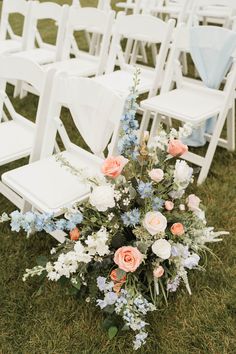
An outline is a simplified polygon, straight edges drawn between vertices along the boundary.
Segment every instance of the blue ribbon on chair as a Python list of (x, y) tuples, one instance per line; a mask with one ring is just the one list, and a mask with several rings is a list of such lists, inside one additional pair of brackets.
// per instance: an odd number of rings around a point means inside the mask
[[(211, 26), (198, 26), (190, 29), (190, 53), (197, 70), (204, 84), (209, 88), (218, 89), (221, 83), (232, 63), (232, 55), (236, 47), (236, 33), (230, 30), (221, 27)], [(204, 136), (205, 132), (210, 134), (213, 132), (216, 120), (216, 117), (211, 117), (203, 126), (194, 128), (191, 136), (184, 141), (187, 145), (196, 147), (198, 146), (202, 146), (207, 142)]]

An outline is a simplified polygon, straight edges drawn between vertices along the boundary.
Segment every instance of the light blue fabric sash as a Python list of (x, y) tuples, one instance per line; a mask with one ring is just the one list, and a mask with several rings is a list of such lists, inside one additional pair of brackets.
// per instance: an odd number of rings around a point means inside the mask
[[(190, 29), (190, 53), (194, 63), (202, 80), (207, 87), (215, 89), (218, 89), (224, 77), (232, 64), (232, 54), (236, 48), (236, 33), (230, 30), (214, 26), (198, 26)], [(193, 134), (183, 142), (190, 146), (203, 146), (206, 141), (204, 135), (205, 132), (211, 134), (214, 129), (216, 118), (214, 117), (208, 120), (203, 126), (193, 129)]]

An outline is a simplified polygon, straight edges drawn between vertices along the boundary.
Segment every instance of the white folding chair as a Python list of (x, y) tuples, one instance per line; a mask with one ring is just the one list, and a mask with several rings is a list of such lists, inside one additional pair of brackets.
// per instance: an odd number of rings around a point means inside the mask
[[(26, 36), (27, 30), (30, 14), (30, 2), (23, 0), (4, 0), (2, 4), (0, 28), (0, 54), (5, 53), (12, 53), (17, 52), (23, 50), (26, 44)], [(22, 36), (16, 35), (13, 30), (9, 21), (10, 14), (21, 14), (24, 18), (23, 23)]]
[[(212, 136), (208, 135), (209, 145), (205, 157), (200, 156), (192, 152), (185, 154), (183, 158), (199, 166), (201, 170), (198, 180), (199, 185), (206, 179), (212, 162), (217, 145), (221, 146), (230, 150), (235, 150), (234, 99), (234, 92), (236, 84), (236, 65), (233, 59), (233, 64), (227, 76), (225, 85), (223, 91), (216, 89), (210, 89), (203, 85), (187, 83), (183, 80), (180, 65), (176, 61), (181, 50), (190, 51), (190, 36), (189, 29), (180, 26), (176, 34), (176, 39), (174, 43), (166, 71), (164, 83), (160, 95), (141, 102), (141, 106), (144, 110), (155, 113), (156, 117), (153, 121), (150, 136), (153, 137), (157, 130), (158, 125), (163, 117), (170, 117), (176, 119), (181, 122), (187, 122), (193, 125), (201, 124), (211, 117), (217, 117), (217, 121)], [(168, 92), (174, 71), (176, 75), (177, 88)], [(226, 118), (227, 120), (227, 139), (221, 139), (220, 137)], [(218, 27), (214, 27), (215, 31), (230, 31)]]
[[(85, 36), (88, 44), (90, 48), (90, 53), (95, 53), (93, 52), (97, 50), (95, 49), (99, 47), (99, 42), (101, 42), (101, 36), (97, 34), (92, 34), (92, 38), (90, 38), (90, 34), (86, 31), (85, 32)], [(110, 5), (111, 0), (98, 0), (97, 5), (96, 7), (101, 10), (108, 11), (112, 10), (111, 9), (111, 3)], [(72, 5), (73, 6), (82, 7), (80, 1), (78, 0), (73, 0)], [(72, 49), (72, 54), (74, 54), (73, 47)]]
[(166, 19), (172, 18), (176, 19), (176, 26), (177, 26), (182, 23), (188, 23), (188, 19), (192, 9), (193, 1), (195, 0), (166, 0), (165, 3), (159, 4), (157, 6), (153, 7), (152, 12), (157, 14), (158, 16), (162, 15), (166, 15)]
[[(174, 26), (174, 22), (172, 19), (167, 23), (151, 15), (143, 15), (139, 14), (135, 15), (129, 15), (125, 16), (123, 13), (119, 13), (114, 28), (113, 36), (105, 75), (99, 76), (93, 79), (123, 94), (127, 94), (132, 84), (135, 67), (139, 67), (141, 72), (139, 79), (141, 79), (137, 89), (140, 94), (149, 92), (151, 96), (161, 85), (164, 67), (166, 60)], [(154, 68), (138, 64), (131, 61), (132, 65), (125, 62), (124, 55), (121, 48), (121, 39), (126, 38), (133, 41), (134, 45), (139, 41), (156, 45), (160, 43), (160, 48), (155, 67)], [(120, 69), (115, 71), (116, 61), (117, 57), (119, 63)], [(132, 54), (137, 58), (136, 57), (136, 53)]]
[(235, 0), (195, 0), (192, 18), (195, 25), (201, 22), (205, 25), (209, 23), (214, 23), (228, 28), (230, 27), (231, 19), (236, 13), (236, 4)]
[[(94, 8), (80, 8), (72, 6), (69, 10), (66, 31), (63, 46), (60, 55), (60, 60), (50, 64), (42, 65), (43, 69), (46, 70), (53, 68), (59, 71), (62, 71), (72, 75), (87, 77), (100, 74), (101, 75), (105, 69), (108, 55), (108, 51), (114, 18), (114, 11), (105, 11)], [(102, 36), (99, 54), (97, 56), (84, 51), (80, 50), (74, 36), (74, 31), (85, 31), (98, 34)], [(23, 90), (37, 94), (31, 86), (24, 83)], [(71, 52), (71, 47), (73, 47), (76, 58), (70, 58)]]
[[(35, 135), (40, 120), (40, 126), (43, 126), (43, 118), (45, 114), (45, 108), (47, 104), (48, 91), (50, 88), (52, 77), (52, 72), (44, 73), (39, 65), (22, 58), (16, 58), (12, 56), (0, 56), (0, 116), (1, 120), (0, 125), (0, 166), (4, 165), (8, 163), (30, 155), (33, 149)], [(5, 90), (6, 88), (6, 82), (14, 79), (27, 81), (40, 92), (40, 96), (35, 124), (25, 117), (16, 112)], [(19, 206), (23, 205), (17, 196), (11, 200), (12, 194), (8, 198)], [(4, 187), (0, 182), (0, 193), (6, 189)], [(4, 112), (7, 113), (8, 120), (4, 122)], [(39, 119), (42, 114), (42, 120)]]
[[(16, 169), (3, 174), (2, 179), (6, 189), (11, 193), (16, 193), (37, 210), (41, 212), (47, 212), (58, 215), (63, 213), (63, 208), (67, 207), (77, 201), (83, 200), (87, 198), (90, 192), (90, 186), (73, 174), (66, 168), (61, 166), (52, 154), (57, 132), (58, 132), (63, 142), (65, 149), (62, 156), (74, 166), (79, 169), (85, 169), (85, 172), (91, 175), (100, 173), (101, 164), (103, 160), (103, 153), (112, 137), (111, 143), (109, 145), (109, 154), (114, 154), (117, 142), (121, 116), (124, 108), (125, 100), (120, 96), (102, 85), (87, 78), (69, 77), (63, 73), (58, 73), (55, 78), (53, 86), (47, 118), (47, 124), (44, 130), (43, 144), (36, 149), (40, 149), (41, 159), (30, 164)], [(79, 132), (91, 151), (89, 152), (72, 143), (60, 118), (60, 114), (61, 108), (65, 103), (70, 110), (73, 121)], [(63, 241), (61, 233), (54, 236)]]
[[(35, 62), (39, 64), (45, 64), (59, 60), (61, 53), (64, 40), (65, 31), (67, 20), (68, 5), (61, 6), (55, 3), (49, 2), (40, 3), (37, 1), (33, 1), (31, 7), (30, 19), (28, 29), (27, 28), (28, 33), (27, 37), (26, 50), (20, 53), (14, 54), (18, 57), (22, 57), (30, 60)], [(56, 40), (55, 44), (50, 44), (45, 42), (41, 37), (37, 27), (39, 20), (49, 19), (54, 21), (57, 31)], [(38, 47), (34, 46), (37, 42)]]

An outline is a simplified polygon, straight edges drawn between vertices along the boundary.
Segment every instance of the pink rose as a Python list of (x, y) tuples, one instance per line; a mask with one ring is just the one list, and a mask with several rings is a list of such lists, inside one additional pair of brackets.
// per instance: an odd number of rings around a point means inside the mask
[(192, 195), (189, 195), (186, 201), (187, 203), (187, 207), (188, 205), (189, 210), (194, 211), (199, 211), (199, 205), (201, 200), (194, 194), (190, 194)]
[(169, 211), (173, 210), (174, 206), (174, 203), (171, 201), (165, 201), (165, 209)]
[(128, 159), (127, 159), (122, 156), (118, 156), (116, 157), (108, 157), (104, 162), (101, 169), (103, 174), (106, 176), (113, 178), (114, 178), (118, 177), (121, 173), (124, 167), (128, 162)]
[(70, 234), (70, 239), (74, 241), (77, 241), (78, 240), (80, 236), (80, 232), (78, 228), (77, 227), (75, 228), (72, 230), (71, 230), (69, 234)]
[(172, 234), (176, 236), (180, 236), (184, 234), (185, 230), (184, 231), (184, 227), (182, 223), (175, 223), (171, 226), (171, 230)]
[(176, 156), (180, 156), (187, 152), (188, 150), (188, 146), (183, 144), (180, 140), (176, 139), (174, 139), (169, 142), (167, 152), (171, 155), (175, 157)]
[(163, 180), (164, 174), (163, 170), (161, 169), (153, 169), (148, 173), (150, 178), (154, 181), (158, 183), (159, 182)]
[(114, 261), (118, 266), (118, 267), (126, 272), (133, 272), (138, 268), (141, 263), (143, 259), (143, 256), (139, 250), (135, 247), (127, 246), (123, 246), (116, 251), (114, 257)]
[(156, 267), (153, 271), (153, 274), (155, 278), (159, 278), (163, 276), (164, 272), (164, 268), (161, 266)]

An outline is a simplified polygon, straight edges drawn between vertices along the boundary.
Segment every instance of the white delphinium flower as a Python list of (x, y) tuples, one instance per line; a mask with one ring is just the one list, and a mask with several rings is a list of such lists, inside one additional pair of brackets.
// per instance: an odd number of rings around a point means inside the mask
[(109, 213), (108, 216), (108, 221), (111, 221), (114, 217), (115, 216), (114, 213)]
[(120, 191), (119, 190), (115, 190), (114, 193), (114, 197), (116, 201), (120, 201), (120, 200), (122, 197), (122, 195)]
[(90, 255), (94, 255), (98, 254), (99, 256), (103, 256), (107, 254), (109, 254), (109, 248), (107, 244), (109, 234), (107, 232), (105, 228), (101, 228), (98, 232), (93, 234), (90, 236), (88, 236), (87, 240), (84, 242), (86, 243), (88, 247), (88, 251)]
[(170, 139), (170, 140), (177, 139), (179, 136), (178, 131), (174, 128), (173, 127), (170, 131), (169, 135)]
[(92, 257), (91, 256), (85, 248), (80, 241), (77, 241), (74, 246), (74, 250), (76, 254), (77, 261), (80, 263), (80, 262), (88, 264), (86, 263), (89, 263), (92, 259)]
[(179, 130), (179, 139), (184, 138), (185, 138), (189, 137), (192, 133), (192, 125), (188, 123), (187, 123), (182, 126), (184, 127), (180, 127)]
[(23, 275), (23, 279), (24, 283), (26, 281), (28, 277), (32, 277), (36, 275), (40, 276), (41, 275), (44, 270), (45, 272), (45, 268), (41, 266), (37, 266), (31, 269), (28, 269), (28, 267), (25, 271), (25, 274)]

